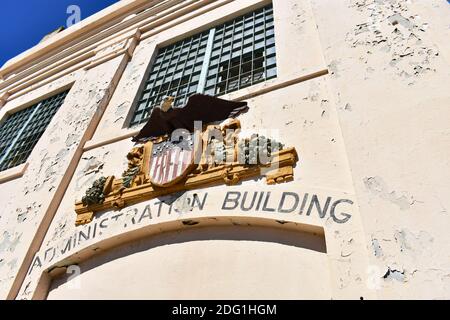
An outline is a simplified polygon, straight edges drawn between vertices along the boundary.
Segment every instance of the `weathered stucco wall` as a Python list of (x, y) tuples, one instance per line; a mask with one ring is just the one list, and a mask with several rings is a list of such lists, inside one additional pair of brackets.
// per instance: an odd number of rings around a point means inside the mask
[[(1, 224), (3, 236), (3, 241), (8, 249), (2, 252), (3, 263), (0, 270), (1, 284), (1, 297), (5, 298), (20, 267), (30, 249), (31, 241), (47, 230), (38, 230), (45, 219), (51, 219), (47, 213), (52, 211), (54, 206), (60, 205), (58, 199), (65, 191), (65, 182), (71, 179), (71, 171), (77, 164), (77, 153), (81, 153), (81, 146), (91, 135), (114, 86), (113, 80), (124, 57), (119, 57), (79, 75), (60, 109), (50, 123), (43, 136), (33, 150), (28, 160), (29, 165), (23, 177), (16, 181), (8, 182), (4, 186), (11, 184), (14, 188), (10, 199), (2, 209), (2, 217)], [(3, 108), (9, 108), (8, 104)]]
[[(317, 194), (321, 200), (322, 208), (328, 195), (336, 200), (340, 198), (352, 198), (352, 185), (335, 111), (327, 105), (327, 91), (324, 79), (318, 78), (307, 83), (291, 86), (282, 90), (274, 91), (248, 100), (250, 111), (241, 117), (243, 129), (252, 132), (256, 130), (268, 135), (274, 134), (288, 146), (295, 146), (299, 153), (300, 161), (294, 173), (295, 183), (268, 187), (263, 180), (243, 182), (236, 190), (249, 191), (266, 190), (271, 191), (282, 190), (303, 193)], [(24, 284), (22, 295), (26, 298), (30, 286), (36, 285), (40, 270), (54, 266), (65, 266), (74, 260), (73, 254), (75, 249), (67, 250), (67, 241), (79, 231), (81, 227), (75, 227), (74, 200), (80, 199), (86, 189), (100, 176), (113, 174), (119, 176), (126, 166), (125, 153), (133, 146), (129, 138), (106, 146), (90, 150), (84, 153), (73, 179), (53, 221), (31, 273)], [(266, 217), (325, 227), (325, 237), (329, 248), (328, 257), (333, 280), (327, 283), (327, 291), (333, 292), (332, 297), (360, 298), (354, 294), (365, 295), (365, 267), (367, 263), (361, 226), (355, 205), (338, 209), (346, 212), (353, 211), (351, 219), (344, 224), (337, 223), (328, 215), (321, 219), (316, 211), (310, 215), (283, 214), (279, 216), (262, 212), (230, 212), (230, 215)], [(147, 205), (156, 203), (157, 199), (142, 204), (128, 207), (118, 211), (109, 211), (99, 216), (96, 222), (101, 223), (105, 218), (104, 226), (108, 225), (107, 230), (100, 230), (96, 238), (86, 241), (78, 236), (74, 242), (78, 251), (84, 248), (101, 252), (103, 249), (101, 244), (94, 245), (98, 240), (111, 238), (124, 232), (123, 226), (143, 229), (145, 225), (151, 226), (175, 219), (180, 222), (192, 217), (217, 216), (223, 215), (228, 212), (216, 212), (212, 209), (205, 208), (200, 212), (187, 212), (183, 215), (173, 217), (153, 212), (152, 221), (144, 217), (149, 213), (141, 213)], [(221, 204), (223, 194), (231, 189), (225, 186), (218, 186), (200, 190), (209, 193), (207, 202)], [(90, 271), (98, 279), (115, 286), (116, 282), (109, 281), (112, 274), (95, 269)], [(71, 290), (73, 294), (86, 297), (94, 297), (87, 293)], [(254, 262), (251, 256), (247, 256), (248, 262), (258, 266), (259, 254)], [(254, 272), (250, 269), (245, 269), (240, 272), (249, 276)], [(174, 285), (171, 281), (166, 289), (170, 292), (177, 289), (169, 286)], [(270, 116), (276, 111), (281, 115), (275, 119)], [(216, 275), (211, 273), (208, 281), (213, 281)], [(123, 235), (122, 241), (128, 240), (131, 236)], [(198, 257), (198, 266), (202, 265), (202, 257)], [(136, 226), (128, 220), (136, 218)], [(93, 236), (93, 225), (91, 230), (85, 232)], [(203, 272), (200, 268), (192, 272)], [(196, 261), (197, 257), (193, 256), (191, 260)], [(250, 293), (242, 287), (243, 292)], [(120, 219), (114, 217), (124, 215)], [(305, 251), (307, 257), (310, 251)], [(235, 272), (231, 269), (229, 275)]]
[[(2, 210), (0, 214), (0, 298), (6, 298), (21, 265), (25, 276), (16, 299), (44, 298), (50, 289), (49, 298), (352, 298), (450, 298), (450, 220), (448, 214), (450, 133), (448, 123), (450, 99), (444, 84), (450, 81), (448, 31), (444, 17), (450, 9), (445, 1), (367, 0), (326, 1), (304, 0), (273, 0), (278, 78), (226, 95), (222, 98), (248, 101), (249, 112), (239, 117), (244, 131), (266, 134), (297, 150), (300, 160), (294, 170), (294, 182), (267, 187), (263, 179), (250, 180), (233, 187), (217, 186), (147, 201), (115, 211), (102, 212), (88, 225), (75, 227), (74, 205), (96, 178), (110, 175), (121, 176), (127, 165), (126, 153), (134, 146), (129, 138), (137, 129), (127, 127), (140, 87), (155, 51), (159, 47), (268, 2), (255, 0), (236, 0), (141, 40), (127, 65), (123, 54), (86, 71), (80, 71), (7, 103), (0, 112), (23, 106), (58, 88), (73, 84), (71, 91), (29, 159), (29, 165), (23, 177), (0, 184)], [(228, 192), (247, 196), (264, 193), (272, 210), (247, 209), (241, 204), (230, 210), (223, 210)], [(307, 203), (305, 209), (286, 212), (280, 200), (285, 192), (295, 193)], [(67, 266), (78, 264), (82, 274), (72, 278)], [(48, 230), (38, 230), (45, 216), (49, 225)], [(315, 194), (320, 208), (310, 202)], [(30, 262), (23, 264), (27, 251)]]
[[(191, 229), (181, 232), (164, 233), (154, 238), (124, 246), (79, 266), (84, 272), (77, 278), (78, 288), (65, 278), (54, 282), (48, 299), (106, 299), (225, 299), (232, 297), (239, 299), (300, 298), (316, 298), (329, 299), (332, 295), (330, 291), (330, 277), (326, 254), (321, 251), (317, 238), (308, 234), (264, 227), (228, 226)], [(106, 277), (101, 274), (108, 275), (120, 274), (110, 286), (105, 286)], [(297, 247), (306, 245), (308, 249)]]
[(447, 84), (450, 80), (448, 41), (449, 27), (443, 21), (450, 13), (450, 7), (446, 1), (381, 1), (360, 0), (356, 1), (312, 1), (323, 49), (330, 71), (329, 83), (335, 100), (365, 231), (371, 253), (370, 259), (374, 274), (379, 272), (383, 279), (379, 293), (381, 298), (448, 298), (450, 293), (450, 222), (449, 213), (450, 143), (449, 118), (450, 96)]

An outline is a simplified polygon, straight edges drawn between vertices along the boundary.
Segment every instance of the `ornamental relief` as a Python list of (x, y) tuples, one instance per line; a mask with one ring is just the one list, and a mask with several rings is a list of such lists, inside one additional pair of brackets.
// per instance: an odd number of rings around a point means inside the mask
[[(98, 178), (86, 192), (81, 201), (75, 202), (76, 226), (91, 222), (96, 212), (111, 209), (120, 209), (126, 206), (172, 193), (223, 184), (228, 185), (235, 185), (244, 180), (264, 176), (268, 185), (293, 181), (293, 168), (298, 160), (295, 148), (285, 146), (276, 140), (256, 134), (240, 138), (241, 124), (235, 117), (248, 109), (245, 103), (236, 103), (201, 95), (192, 96), (184, 108), (171, 109), (163, 104), (160, 108), (155, 108), (148, 122), (137, 136), (132, 139), (139, 144), (127, 153), (128, 164), (121, 177), (108, 176)], [(204, 114), (204, 110), (211, 106), (229, 110), (219, 115)], [(195, 118), (195, 123), (180, 123), (178, 119)], [(189, 116), (180, 115), (180, 111), (189, 112)], [(177, 112), (175, 122), (172, 112)], [(209, 124), (220, 120), (221, 124)], [(165, 99), (170, 102), (174, 99)]]

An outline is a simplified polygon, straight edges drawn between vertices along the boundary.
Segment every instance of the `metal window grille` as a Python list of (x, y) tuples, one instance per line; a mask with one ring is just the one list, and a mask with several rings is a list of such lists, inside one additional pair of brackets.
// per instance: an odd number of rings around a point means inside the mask
[(150, 73), (132, 119), (131, 125), (136, 125), (146, 121), (154, 105), (160, 104), (164, 95), (176, 97), (173, 106), (182, 106), (186, 101), (187, 97), (197, 91), (208, 39), (208, 31), (191, 37), (164, 48), (160, 49), (156, 57)]
[(68, 91), (67, 90), (11, 115), (0, 125), (0, 171), (8, 169), (24, 163), (30, 154), (58, 109), (63, 103)]
[(273, 13), (272, 5), (235, 19), (223, 25), (216, 28), (214, 41), (205, 89), (205, 94), (216, 95), (221, 95), (276, 77), (275, 43), (274, 38)]
[(215, 96), (231, 92), (276, 77), (276, 59), (272, 5), (267, 6), (206, 31), (163, 48), (159, 50), (133, 115), (130, 126), (141, 124), (148, 119), (154, 106), (159, 105), (165, 95), (175, 97), (174, 107), (179, 107), (185, 104), (188, 97), (194, 93), (203, 93)]

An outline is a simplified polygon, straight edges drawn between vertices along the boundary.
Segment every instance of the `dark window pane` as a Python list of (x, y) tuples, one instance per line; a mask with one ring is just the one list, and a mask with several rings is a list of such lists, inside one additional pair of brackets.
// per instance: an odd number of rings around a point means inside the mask
[[(175, 106), (182, 105), (186, 102), (188, 89), (187, 83), (193, 87), (198, 85), (199, 77), (198, 75), (204, 59), (206, 45), (208, 33), (202, 33), (180, 41), (175, 44), (159, 49), (157, 57), (150, 73), (151, 76), (147, 79), (145, 88), (150, 95), (142, 91), (140, 100), (145, 100), (147, 103), (143, 110), (140, 103), (136, 108), (130, 124), (132, 126), (140, 124), (144, 122), (149, 118), (151, 111), (155, 106), (160, 104), (165, 95), (175, 95)], [(157, 71), (159, 76), (155, 76)]]
[[(208, 75), (212, 75), (217, 73), (217, 62), (218, 64), (218, 77), (214, 85), (214, 77), (207, 78), (205, 92), (218, 95), (234, 91), (254, 84), (265, 80), (270, 77), (276, 77), (276, 71), (275, 48), (274, 42), (272, 6), (270, 5), (251, 13), (237, 18), (232, 22), (228, 23), (216, 28), (216, 30), (221, 30), (225, 29), (225, 41), (214, 41), (213, 46), (213, 58), (210, 63)], [(271, 22), (271, 27), (267, 26), (267, 22)], [(221, 35), (215, 39), (222, 40)]]
[[(210, 53), (206, 51), (210, 30), (198, 34), (169, 46), (160, 49), (144, 86), (145, 90), (141, 94), (130, 125), (137, 125), (147, 121), (152, 109), (159, 104), (165, 95), (175, 95), (174, 106), (182, 106), (190, 95), (195, 93), (200, 84), (200, 73), (204, 71), (206, 78), (203, 88), (198, 89), (206, 94), (220, 95), (243, 88), (276, 76), (276, 69), (275, 46), (272, 4), (255, 11), (239, 17), (215, 27), (214, 36), (211, 40), (212, 46)], [(208, 70), (202, 70), (206, 54), (210, 54)]]
[(59, 108), (63, 103), (68, 91), (68, 90), (44, 100), (39, 103), (15, 113), (9, 116), (0, 126), (0, 159), (2, 159), (0, 166), (0, 171), (2, 171), (16, 166), (25, 162)]

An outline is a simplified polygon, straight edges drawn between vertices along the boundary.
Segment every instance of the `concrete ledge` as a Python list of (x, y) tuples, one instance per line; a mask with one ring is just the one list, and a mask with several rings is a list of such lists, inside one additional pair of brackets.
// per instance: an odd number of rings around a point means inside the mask
[(240, 101), (252, 98), (263, 94), (283, 88), (305, 81), (318, 77), (328, 74), (328, 69), (324, 69), (317, 72), (312, 73), (293, 78), (292, 79), (280, 82), (276, 82), (266, 87), (259, 88), (253, 92), (237, 97), (231, 100)]
[(86, 142), (83, 148), (83, 151), (87, 151), (107, 145), (118, 141), (133, 137), (134, 136), (141, 130), (139, 129), (136, 129), (132, 130), (124, 130), (120, 134), (113, 136), (105, 137), (101, 139), (94, 140), (90, 140)]
[(22, 177), (26, 170), (28, 166), (28, 162), (25, 163), (20, 165), (6, 170), (1, 172), (0, 173), (0, 183), (3, 183), (8, 181), (11, 180)]
[(4, 93), (0, 95), (0, 109), (5, 103), (6, 105), (6, 102), (9, 96), (9, 93), (8, 92), (4, 92)]

